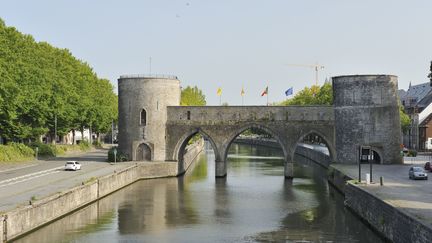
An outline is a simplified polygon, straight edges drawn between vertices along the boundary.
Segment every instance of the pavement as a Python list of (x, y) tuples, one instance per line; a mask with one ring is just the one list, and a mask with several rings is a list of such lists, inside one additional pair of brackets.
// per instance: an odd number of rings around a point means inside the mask
[[(373, 183), (368, 185), (364, 184), (358, 185), (363, 189), (404, 212), (412, 216), (432, 228), (432, 172), (428, 173), (429, 180), (411, 180), (408, 176), (408, 171), (411, 166), (418, 166), (423, 167), (426, 161), (431, 161), (430, 156), (419, 156), (414, 158), (404, 157), (404, 165), (383, 165), (373, 164)], [(358, 166), (356, 165), (332, 164), (331, 166), (354, 179), (358, 179)], [(365, 173), (369, 173), (369, 164), (362, 164), (362, 180), (365, 181)], [(384, 185), (380, 187), (379, 178), (382, 176), (384, 180)]]
[[(56, 193), (64, 191), (88, 181), (96, 177), (103, 176), (133, 165), (136, 162), (123, 162), (114, 164), (106, 162), (108, 149), (97, 149), (89, 152), (69, 155), (48, 160), (38, 160), (20, 163), (0, 163), (0, 211), (6, 211), (14, 208), (20, 205), (28, 204), (30, 200), (37, 200)], [(82, 165), (82, 169), (77, 171), (64, 171), (64, 163), (69, 160), (74, 160), (79, 161)]]

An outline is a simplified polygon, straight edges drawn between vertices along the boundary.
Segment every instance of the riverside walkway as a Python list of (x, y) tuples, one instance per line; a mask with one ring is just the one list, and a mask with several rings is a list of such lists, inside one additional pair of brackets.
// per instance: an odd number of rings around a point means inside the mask
[[(405, 158), (403, 165), (373, 165), (373, 183), (368, 185), (362, 183), (358, 186), (385, 202), (402, 211), (423, 223), (430, 228), (432, 228), (432, 173), (428, 173), (430, 180), (410, 180), (408, 177), (408, 171), (411, 166), (418, 166), (423, 167), (426, 161), (430, 161), (428, 156), (419, 156), (414, 158)], [(358, 180), (358, 166), (354, 165), (332, 164), (331, 166), (353, 179)], [(362, 180), (365, 181), (365, 173), (369, 173), (369, 164), (362, 164)], [(380, 187), (379, 179), (382, 175), (384, 179), (384, 185)]]

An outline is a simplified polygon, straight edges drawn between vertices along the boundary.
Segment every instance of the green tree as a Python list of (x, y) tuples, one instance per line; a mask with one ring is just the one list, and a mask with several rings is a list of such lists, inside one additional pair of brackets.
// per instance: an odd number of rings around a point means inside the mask
[(183, 106), (205, 106), (206, 104), (205, 96), (202, 91), (196, 86), (192, 87), (188, 86), (182, 90), (181, 93), (181, 100), (180, 105)]
[(410, 127), (411, 121), (410, 117), (405, 113), (404, 108), (402, 105), (399, 105), (399, 110), (400, 118), (401, 128), (403, 133), (406, 134)]
[(322, 86), (318, 86), (314, 85), (310, 87), (306, 87), (295, 95), (292, 99), (288, 99), (278, 104), (279, 105), (333, 105), (333, 94), (332, 87), (331, 83), (327, 82)]
[(24, 35), (12, 27), (7, 27), (0, 18), (0, 135), (7, 141), (28, 141), (37, 140), (40, 136), (45, 134), (53, 138), (55, 133), (55, 120), (57, 120), (57, 134), (61, 136), (72, 130), (93, 127), (98, 132), (104, 132), (110, 129), (112, 119), (117, 119), (117, 97), (113, 91), (113, 87), (108, 80), (99, 79), (90, 66), (86, 63), (74, 57), (69, 50), (56, 48), (45, 42), (37, 42), (29, 35)]

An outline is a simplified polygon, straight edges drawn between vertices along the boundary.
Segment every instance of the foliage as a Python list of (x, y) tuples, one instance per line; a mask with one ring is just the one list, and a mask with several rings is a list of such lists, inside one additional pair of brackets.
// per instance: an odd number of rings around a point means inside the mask
[(15, 143), (11, 143), (7, 145), (0, 145), (0, 161), (3, 162), (18, 162), (32, 160), (34, 157), (34, 151), (29, 147), (23, 144)]
[(99, 79), (88, 64), (72, 56), (69, 50), (56, 48), (45, 42), (36, 42), (32, 36), (23, 34), (12, 27), (8, 27), (0, 19), (0, 134), (7, 141), (36, 141), (42, 135), (47, 134), (53, 138), (55, 126), (55, 118), (57, 118), (57, 133), (60, 137), (73, 129), (80, 129), (92, 127), (93, 132), (107, 132), (110, 128), (112, 119), (117, 120), (117, 97), (113, 91), (113, 87), (107, 79)]
[(295, 95), (293, 98), (283, 101), (277, 105), (333, 105), (333, 92), (331, 83), (327, 82), (322, 86), (318, 86), (314, 85), (310, 87), (306, 87)]
[(181, 100), (180, 105), (183, 106), (205, 106), (206, 104), (205, 96), (202, 91), (196, 86), (192, 87), (188, 86), (184, 89), (182, 89), (181, 94)]
[(196, 142), (202, 139), (203, 139), (202, 135), (198, 133), (194, 135), (189, 139), (189, 140), (187, 144), (188, 145), (194, 144)]
[(415, 150), (408, 150), (407, 157), (416, 157), (417, 155), (417, 151)]
[(117, 147), (111, 147), (108, 152), (108, 161), (110, 162), (114, 162), (114, 149), (118, 150), (117, 151), (116, 156), (116, 162), (119, 162), (128, 161), (128, 159), (126, 155), (120, 152), (119, 151)]
[(79, 144), (79, 147), (81, 151), (86, 151), (90, 150), (91, 147), (89, 142), (84, 140), (85, 141), (81, 141)]
[(402, 132), (405, 134), (407, 133), (410, 127), (411, 121), (410, 117), (406, 114), (402, 105), (399, 105), (399, 108), (400, 120)]
[(102, 148), (102, 143), (100, 141), (94, 140), (92, 144), (94, 146), (98, 148)]

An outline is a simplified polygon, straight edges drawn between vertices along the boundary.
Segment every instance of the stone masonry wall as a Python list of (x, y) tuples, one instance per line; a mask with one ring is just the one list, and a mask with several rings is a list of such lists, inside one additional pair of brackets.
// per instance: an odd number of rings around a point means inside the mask
[(382, 164), (399, 164), (403, 162), (399, 155), (401, 139), (401, 131), (398, 102), (397, 85), (397, 77), (390, 75), (353, 75), (351, 76), (345, 76), (333, 77), (334, 104), (337, 157), (339, 163), (357, 163), (359, 147), (366, 145), (371, 146), (380, 156)]
[(365, 221), (369, 224), (376, 230), (393, 242), (398, 243), (428, 243), (432, 242), (432, 230), (423, 224), (383, 201), (377, 198), (373, 195), (350, 183), (345, 186), (345, 205), (361, 217)]

